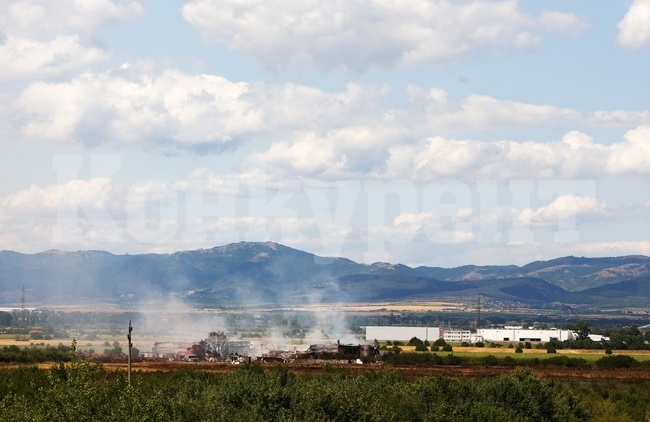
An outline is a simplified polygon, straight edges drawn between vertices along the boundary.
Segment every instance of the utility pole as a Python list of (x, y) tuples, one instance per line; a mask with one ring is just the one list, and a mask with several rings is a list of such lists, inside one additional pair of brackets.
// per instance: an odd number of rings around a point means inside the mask
[(131, 354), (132, 346), (131, 337), (131, 333), (133, 329), (131, 325), (131, 320), (129, 320), (128, 335), (127, 334), (128, 344), (128, 384), (130, 387), (131, 383)]

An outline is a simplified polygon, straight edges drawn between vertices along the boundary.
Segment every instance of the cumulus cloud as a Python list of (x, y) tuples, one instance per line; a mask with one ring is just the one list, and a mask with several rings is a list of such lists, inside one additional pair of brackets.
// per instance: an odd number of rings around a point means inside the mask
[(135, 1), (126, 1), (98, 0), (90, 2), (83, 2), (68, 0), (54, 2), (45, 0), (15, 0), (2, 2), (0, 6), (0, 42), (0, 81), (29, 80), (33, 78), (44, 78), (49, 79), (74, 73), (87, 67), (107, 60), (110, 52), (94, 38), (94, 32), (99, 26), (134, 18), (142, 15), (143, 10), (140, 4)]
[(176, 70), (166, 70), (159, 73), (148, 71), (135, 71), (128, 64), (119, 69), (103, 74), (87, 73), (69, 82), (53, 83), (40, 82), (29, 85), (14, 101), (12, 120), (21, 136), (31, 139), (78, 143), (92, 146), (101, 144), (126, 145), (134, 143), (168, 145), (194, 149), (200, 152), (210, 152), (258, 137), (282, 138), (289, 134), (310, 131), (326, 131), (356, 123), (374, 123), (383, 117), (379, 105), (387, 93), (384, 88), (365, 87), (350, 84), (344, 92), (332, 93), (296, 84), (270, 85), (258, 83), (235, 82), (213, 75), (188, 75)]
[(299, 174), (319, 174), (325, 176), (339, 177), (343, 175), (370, 174), (379, 170), (383, 167), (388, 156), (388, 147), (392, 144), (401, 143), (409, 138), (408, 132), (399, 128), (383, 127), (349, 127), (344, 129), (332, 131), (321, 137), (311, 133), (299, 137), (292, 142), (282, 142), (274, 143), (265, 153), (252, 155), (253, 161), (264, 167), (269, 166), (273, 168), (285, 168)]
[[(393, 143), (392, 139), (401, 140), (399, 132), (393, 136), (382, 127), (368, 128), (353, 135), (343, 132), (324, 138), (305, 138), (291, 143), (283, 142), (271, 145), (266, 152), (251, 154), (251, 161), (272, 174), (330, 178), (375, 178), (385, 180), (405, 179), (417, 182), (427, 182), (448, 178), (464, 180), (482, 180), (601, 178), (608, 175), (645, 174), (650, 173), (650, 152), (647, 141), (650, 137), (648, 126), (641, 126), (626, 133), (622, 142), (610, 144), (598, 143), (584, 133), (577, 131), (569, 132), (560, 140), (554, 142), (516, 141), (503, 141), (493, 142), (451, 139), (438, 136), (415, 142)], [(372, 141), (372, 147), (355, 142), (355, 135)], [(358, 157), (361, 161), (356, 162), (348, 157)]]
[(562, 220), (568, 220), (571, 222), (578, 218), (587, 218), (604, 217), (610, 213), (607, 204), (592, 197), (569, 194), (559, 196), (546, 205), (535, 209), (525, 209), (520, 211), (516, 216), (516, 223), (522, 225), (536, 227), (555, 227), (562, 224)]
[(583, 133), (575, 131), (567, 133), (560, 142), (521, 142), (511, 141), (489, 142), (466, 140), (457, 140), (435, 137), (419, 143), (391, 148), (385, 175), (392, 178), (402, 177), (411, 180), (428, 181), (446, 177), (455, 177), (475, 179), (497, 179), (501, 180), (535, 178), (599, 178), (609, 174), (645, 174), (649, 172), (648, 127), (643, 126), (626, 133), (623, 142), (607, 145), (594, 142), (592, 138)]
[(471, 95), (465, 98), (458, 100), (449, 99), (447, 93), (443, 90), (436, 88), (426, 91), (417, 86), (409, 86), (407, 90), (412, 107), (420, 112), (431, 128), (438, 128), (453, 129), (463, 127), (470, 127), (487, 129), (502, 127), (526, 127), (543, 125), (552, 122), (575, 121), (581, 118), (581, 114), (574, 110), (547, 105), (539, 105), (498, 99), (483, 95)]
[(261, 116), (247, 96), (249, 89), (247, 83), (233, 83), (222, 78), (208, 75), (189, 76), (170, 70), (158, 75), (145, 76), (135, 79), (117, 74), (86, 74), (70, 82), (60, 83), (36, 83), (29, 86), (16, 101), (14, 120), (20, 131), (26, 138), (59, 141), (65, 140), (86, 145), (146, 143), (175, 143), (188, 146), (198, 146), (211, 143), (226, 144), (245, 134), (251, 134), (261, 129)]
[(43, 78), (48, 79), (71, 73), (97, 63), (105, 61), (109, 57), (109, 53), (102, 47), (96, 44), (82, 41), (78, 35), (61, 35), (49, 40), (39, 41), (21, 38), (7, 37), (0, 45), (0, 81), (25, 80), (36, 78)]
[(294, 3), (279, 0), (269, 1), (256, 0), (244, 2), (236, 1), (192, 0), (182, 8), (183, 17), (198, 30), (207, 41), (226, 44), (231, 49), (243, 51), (265, 67), (273, 69), (283, 69), (292, 67), (331, 70), (362, 71), (376, 67), (394, 68), (444, 64), (462, 59), (480, 50), (499, 51), (527, 48), (539, 44), (543, 32), (564, 32), (575, 33), (585, 30), (588, 25), (584, 19), (568, 13), (548, 12), (538, 16), (527, 15), (519, 9), (517, 1), (511, 0), (493, 2), (478, 0), (457, 2), (420, 0), (406, 3), (389, 1), (359, 2), (334, 1), (324, 2), (309, 1)]
[(650, 126), (644, 126), (628, 131), (624, 137), (624, 141), (613, 145), (605, 166), (606, 170), (612, 174), (622, 174), (626, 173), (639, 174), (646, 174), (650, 172)]
[(650, 45), (650, 1), (646, 0), (634, 0), (623, 18), (617, 25), (619, 31), (617, 37), (618, 44), (626, 48), (635, 49)]

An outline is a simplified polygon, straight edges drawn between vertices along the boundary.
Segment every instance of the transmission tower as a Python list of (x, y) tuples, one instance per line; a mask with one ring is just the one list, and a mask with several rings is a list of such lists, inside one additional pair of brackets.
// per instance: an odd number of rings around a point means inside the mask
[(25, 286), (23, 282), (22, 288), (21, 307), (21, 313), (22, 325), (24, 326), (26, 323), (26, 307), (25, 302), (26, 304), (25, 291)]
[(478, 335), (478, 331), (481, 327), (481, 296), (479, 293), (477, 300), (477, 312), (476, 325), (477, 333)]

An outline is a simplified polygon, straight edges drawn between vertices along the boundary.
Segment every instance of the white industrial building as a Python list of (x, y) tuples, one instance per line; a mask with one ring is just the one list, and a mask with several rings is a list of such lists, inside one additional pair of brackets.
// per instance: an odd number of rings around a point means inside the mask
[(465, 342), (474, 343), (479, 341), (486, 342), (521, 342), (525, 341), (536, 342), (548, 342), (552, 340), (572, 340), (576, 339), (574, 331), (558, 329), (527, 329), (517, 326), (507, 326), (503, 328), (489, 329), (479, 329), (476, 333), (466, 330), (447, 329), (436, 327), (390, 326), (366, 326), (366, 340), (370, 341), (377, 340), (384, 341), (389, 340), (408, 341), (414, 337), (424, 340), (434, 341), (442, 337), (447, 342), (460, 343)]
[(423, 341), (427, 340), (434, 341), (440, 338), (440, 328), (436, 327), (424, 327), (402, 326), (366, 326), (366, 340), (371, 341), (375, 340), (384, 341), (389, 340), (408, 341), (415, 337)]
[(575, 336), (574, 332), (569, 330), (555, 329), (525, 329), (521, 327), (506, 327), (495, 329), (481, 329), (477, 330), (477, 338), (485, 342), (518, 342), (522, 341), (539, 342), (548, 342), (552, 340), (557, 340), (561, 341), (568, 340), (574, 340)]

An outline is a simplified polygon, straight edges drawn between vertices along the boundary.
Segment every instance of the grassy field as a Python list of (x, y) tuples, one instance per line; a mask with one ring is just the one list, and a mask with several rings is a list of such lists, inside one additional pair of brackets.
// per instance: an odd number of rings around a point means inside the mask
[[(453, 354), (462, 357), (474, 357), (478, 358), (492, 355), (498, 357), (502, 357), (506, 355), (516, 359), (532, 359), (536, 358), (540, 359), (549, 358), (555, 356), (564, 355), (573, 358), (582, 358), (589, 362), (593, 362), (605, 356), (604, 350), (584, 349), (558, 349), (555, 354), (550, 354), (544, 349), (524, 349), (523, 353), (515, 353), (515, 348), (501, 347), (496, 348), (492, 347), (461, 347), (457, 345), (453, 347)], [(628, 355), (633, 357), (640, 362), (646, 361), (650, 361), (650, 350), (614, 350), (612, 354), (624, 355)], [(414, 352), (415, 346), (400, 346), (405, 353)], [(450, 352), (439, 351), (438, 354), (443, 355), (449, 354)]]

